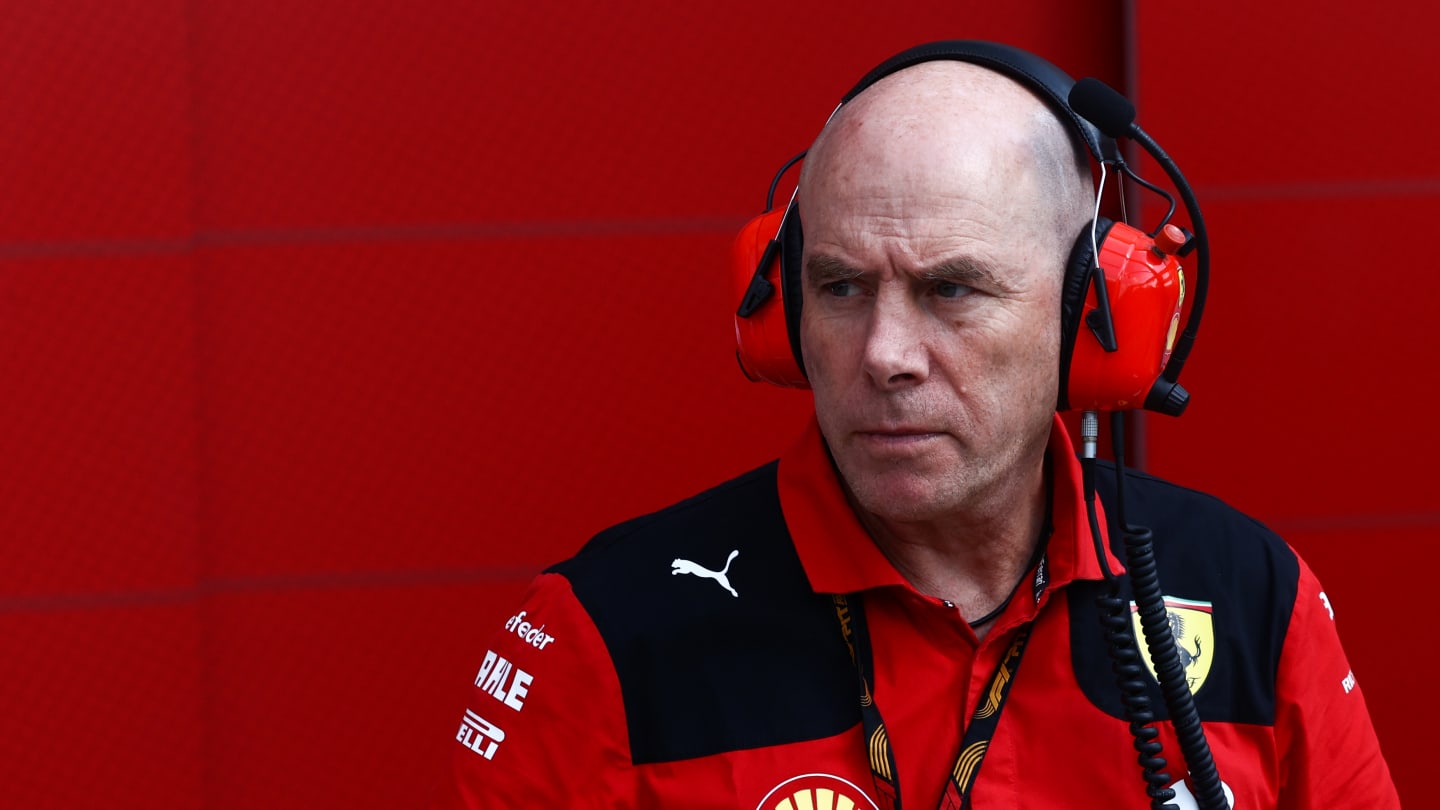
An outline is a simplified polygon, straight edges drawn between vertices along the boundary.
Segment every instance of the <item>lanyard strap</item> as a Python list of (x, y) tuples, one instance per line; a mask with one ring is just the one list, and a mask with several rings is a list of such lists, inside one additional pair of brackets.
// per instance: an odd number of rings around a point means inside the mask
[[(873, 658), (861, 595), (834, 594), (833, 599), (838, 621), (860, 679), (862, 720), (870, 767), (883, 810), (903, 810), (895, 761), (884, 723), (872, 696)], [(983, 700), (976, 710), (962, 740), (960, 752), (938, 806), (939, 810), (969, 810), (972, 806), (970, 795), (1007, 699), (1030, 635), (1031, 622), (1019, 628), (1011, 645), (997, 666)]]

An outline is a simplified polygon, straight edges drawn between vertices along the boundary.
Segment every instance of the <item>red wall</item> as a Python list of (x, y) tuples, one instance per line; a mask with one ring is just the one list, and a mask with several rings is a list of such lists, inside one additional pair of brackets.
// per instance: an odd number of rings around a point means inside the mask
[[(1418, 770), (1420, 752), (1400, 692), (1418, 684), (1425, 644), (1400, 655), (1397, 615), (1421, 614), (1419, 591), (1390, 570), (1423, 571), (1435, 560), (1436, 518), (1423, 481), (1389, 472), (1435, 439), (1405, 426), (1426, 381), (1409, 372), (1432, 276), (1409, 270), (1435, 197), (1436, 159), (1357, 115), (1336, 128), (1335, 100), (1418, 132), (1424, 111), (1380, 80), (1422, 66), (1418, 43), (1340, 62), (1329, 43), (1350, 27), (1342, 14), (1298, 22), (1282, 14), (1236, 24), (1146, 6), (1127, 39), (1121, 4), (1034, 3), (1020, 10), (932, 1), (880, 16), (872, 5), (729, 3), (722, 14), (705, 5), (495, 4), (246, 0), (0, 2), (0, 534), (1, 797), (21, 807), (419, 807), (443, 769), (466, 684), (487, 636), (507, 617), (525, 581), (605, 525), (678, 498), (775, 455), (803, 421), (809, 398), (744, 383), (732, 357), (725, 255), (737, 226), (759, 210), (772, 171), (811, 138), (841, 93), (874, 63), (910, 44), (949, 36), (1006, 40), (1044, 54), (1072, 72), (1122, 82), (1128, 41), (1135, 42), (1143, 120), (1200, 185), (1216, 233), (1217, 283), (1190, 381), (1197, 403), (1182, 422), (1149, 422), (1151, 467), (1220, 492), (1286, 531), (1326, 578), (1394, 767)], [(1307, 400), (1336, 387), (1358, 393), (1331, 415)], [(1280, 390), (1275, 366), (1290, 368), (1300, 390)]]
[(1410, 806), (1425, 806), (1427, 768), (1440, 708), (1424, 697), (1440, 657), (1426, 639), (1430, 572), (1440, 566), (1440, 513), (1430, 461), (1440, 454), (1440, 440), (1427, 423), (1440, 386), (1435, 377), (1434, 303), (1440, 300), (1440, 276), (1418, 252), (1440, 213), (1440, 154), (1427, 146), (1434, 115), (1427, 100), (1440, 88), (1433, 43), (1422, 33), (1440, 24), (1440, 11), (1424, 4), (1319, 2), (1268, 4), (1233, 1), (1201, 4), (1137, 3), (1136, 70), (1142, 125), (1157, 136), (1195, 184), (1213, 237), (1214, 275), (1206, 317), (1186, 380), (1195, 397), (1183, 419), (1149, 418), (1149, 466), (1153, 471), (1216, 492), (1285, 535), (1322, 579), (1403, 800)]

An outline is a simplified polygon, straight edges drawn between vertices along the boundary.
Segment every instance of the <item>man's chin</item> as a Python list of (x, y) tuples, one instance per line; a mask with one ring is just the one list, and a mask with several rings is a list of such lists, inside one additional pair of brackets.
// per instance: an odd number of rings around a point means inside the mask
[(948, 500), (932, 482), (915, 480), (907, 476), (897, 480), (878, 479), (861, 481), (852, 487), (853, 504), (873, 516), (884, 520), (905, 523), (923, 522), (943, 517), (949, 509)]

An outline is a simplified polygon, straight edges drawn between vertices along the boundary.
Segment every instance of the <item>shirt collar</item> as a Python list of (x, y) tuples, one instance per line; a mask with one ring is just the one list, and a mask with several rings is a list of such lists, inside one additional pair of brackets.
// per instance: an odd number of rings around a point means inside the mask
[[(784, 519), (813, 590), (823, 593), (850, 593), (891, 585), (909, 587), (908, 583), (876, 546), (852, 510), (813, 416), (801, 438), (779, 459), (778, 488)], [(1054, 477), (1053, 532), (1046, 552), (1051, 588), (1076, 580), (1097, 580), (1102, 578), (1089, 528), (1080, 465), (1062, 419), (1055, 415), (1048, 450)], [(1119, 575), (1124, 569), (1107, 544), (1103, 544), (1110, 570)], [(1097, 501), (1096, 510), (1102, 537), (1108, 535), (1103, 509)]]

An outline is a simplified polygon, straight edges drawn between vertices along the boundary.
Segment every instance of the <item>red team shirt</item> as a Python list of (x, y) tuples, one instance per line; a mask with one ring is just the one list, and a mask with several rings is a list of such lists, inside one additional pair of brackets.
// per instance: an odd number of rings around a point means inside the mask
[[(857, 680), (828, 595), (862, 593), (875, 666), (874, 699), (885, 719), (905, 808), (935, 809), (956, 759), (964, 729), (1018, 628), (1033, 622), (1032, 635), (973, 790), (975, 808), (1146, 808), (1149, 804), (1091, 597), (1102, 577), (1087, 523), (1078, 462), (1057, 416), (1050, 451), (1054, 479), (1053, 528), (1044, 559), (1049, 582), (1035, 599), (1029, 575), (983, 639), (978, 639), (956, 608), (913, 589), (874, 545), (849, 508), (815, 424), (782, 460), (681, 504), (601, 534), (575, 558), (538, 577), (512, 616), (500, 617), (457, 728), (452, 779), (442, 787), (434, 808), (694, 808), (700, 810), (846, 810), (878, 806), (860, 719)], [(1313, 574), (1284, 542), (1214, 499), (1142, 475), (1127, 484), (1126, 507), (1152, 522), (1167, 602), (1187, 627), (1179, 643), (1213, 757), (1235, 808), (1399, 808), (1358, 684), (1342, 650), (1327, 597)], [(1184, 773), (1183, 757), (1168, 722), (1157, 723), (1172, 784)], [(1165, 711), (1152, 680), (1152, 705)]]

